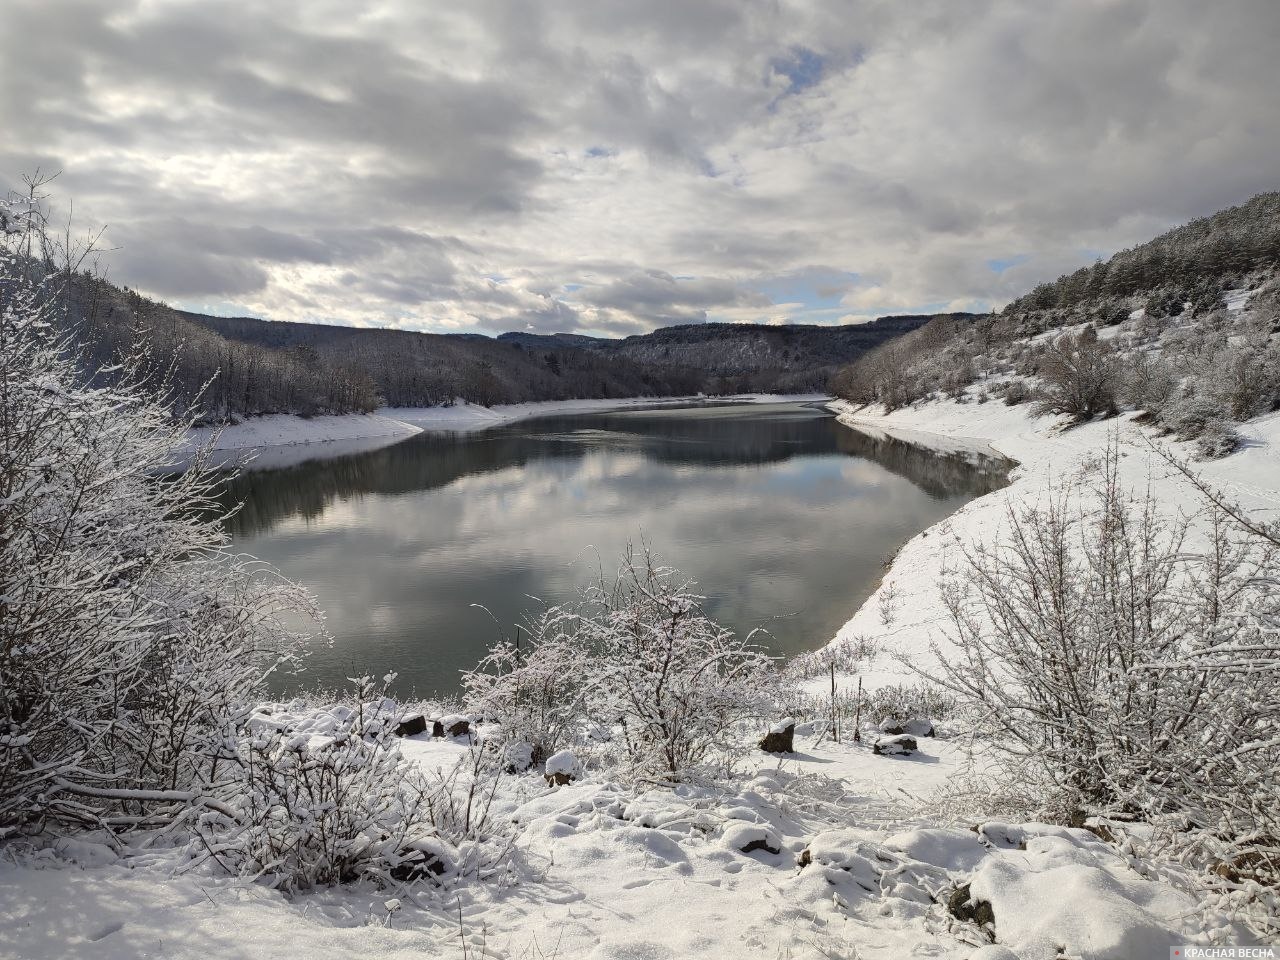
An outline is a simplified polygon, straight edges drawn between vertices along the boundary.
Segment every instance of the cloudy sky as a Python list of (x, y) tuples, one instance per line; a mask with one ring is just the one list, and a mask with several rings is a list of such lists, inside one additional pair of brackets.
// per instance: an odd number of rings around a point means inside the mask
[(1037, 282), (1264, 190), (1280, 189), (1280, 1), (1266, 0), (562, 0), (180, 2), (165, 0), (6, 0), (0, 30), (0, 188), (38, 167), (63, 171), (56, 192), (82, 225), (108, 224), (111, 278), (185, 307), (225, 313), (450, 332), (520, 329), (628, 334), (675, 322), (707, 320), (850, 323), (886, 313), (997, 306)]

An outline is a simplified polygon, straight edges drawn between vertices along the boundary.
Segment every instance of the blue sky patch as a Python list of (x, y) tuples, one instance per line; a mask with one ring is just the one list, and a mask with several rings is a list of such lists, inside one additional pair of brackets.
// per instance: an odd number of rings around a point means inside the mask
[(770, 62), (771, 70), (790, 81), (785, 95), (794, 95), (819, 84), (825, 75), (826, 59), (816, 52), (806, 47), (799, 46), (794, 48), (784, 57), (775, 58)]

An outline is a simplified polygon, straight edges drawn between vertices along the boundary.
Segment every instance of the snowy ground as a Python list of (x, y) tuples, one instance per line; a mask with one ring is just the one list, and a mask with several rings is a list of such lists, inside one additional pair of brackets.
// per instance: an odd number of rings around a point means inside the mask
[[(795, 958), (1052, 960), (1061, 946), (1087, 960), (1165, 956), (1167, 946), (1200, 935), (1192, 899), (1171, 884), (1146, 881), (1126, 856), (1086, 831), (1039, 825), (940, 826), (920, 817), (915, 798), (927, 794), (958, 769), (963, 757), (956, 741), (921, 738), (921, 751), (910, 757), (876, 757), (864, 745), (822, 743), (802, 727), (796, 753), (779, 762), (759, 753), (730, 792), (697, 787), (634, 793), (599, 778), (550, 789), (535, 772), (511, 779), (502, 794), (503, 815), (516, 825), (516, 846), (507, 875), (493, 882), (382, 891), (360, 885), (287, 899), (259, 885), (203, 874), (173, 874), (163, 853), (122, 864), (102, 849), (68, 844), (62, 861), (50, 854), (44, 865), (0, 865), (0, 956), (36, 960), (323, 958), (477, 957), (660, 960), (667, 958)], [(981, 931), (951, 917), (945, 906), (952, 888), (969, 880), (1006, 920), (1002, 941), (1018, 953), (981, 953)], [(411, 738), (406, 752), (423, 764), (448, 764), (467, 748), (457, 741)], [(402, 902), (388, 925), (385, 901), (394, 896)], [(754, 840), (766, 847), (742, 852)]]

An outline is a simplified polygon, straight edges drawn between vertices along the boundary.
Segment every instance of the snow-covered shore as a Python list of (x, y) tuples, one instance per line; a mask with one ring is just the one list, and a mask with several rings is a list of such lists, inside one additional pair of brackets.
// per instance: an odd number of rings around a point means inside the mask
[(372, 446), (395, 442), (425, 430), (472, 431), (539, 416), (597, 412), (695, 402), (722, 403), (819, 402), (829, 399), (825, 394), (787, 395), (749, 394), (740, 396), (708, 398), (703, 396), (565, 400), (536, 402), (488, 407), (462, 402), (449, 406), (425, 407), (384, 407), (371, 414), (326, 415), (307, 418), (284, 413), (252, 418), (226, 427), (201, 427), (189, 431), (188, 442), (192, 448), (212, 442), (213, 449), (224, 451), (319, 443), (348, 443), (354, 441), (375, 441)]
[[(1158, 502), (1171, 511), (1195, 512), (1203, 507), (1197, 492), (1148, 446), (1153, 433), (1135, 424), (1131, 415), (1064, 429), (1060, 419), (1033, 416), (1029, 406), (938, 400), (885, 414), (879, 408), (859, 408), (839, 400), (827, 406), (852, 429), (884, 434), (942, 452), (970, 451), (998, 454), (1017, 462), (1008, 486), (971, 502), (947, 519), (912, 538), (895, 557), (879, 588), (840, 630), (833, 642), (861, 636), (875, 641), (883, 652), (862, 679), (868, 687), (916, 681), (912, 667), (931, 668), (935, 662), (929, 644), (945, 641), (946, 612), (939, 584), (948, 571), (957, 569), (960, 545), (994, 539), (1009, 508), (1028, 505), (1102, 456), (1113, 437), (1120, 444), (1122, 482), (1138, 490), (1149, 488)], [(1274, 519), (1280, 509), (1280, 413), (1273, 413), (1241, 425), (1242, 448), (1225, 459), (1192, 464), (1206, 480), (1261, 517)], [(1189, 447), (1173, 451), (1185, 459), (1193, 457)], [(886, 607), (895, 612), (887, 625), (881, 614)]]

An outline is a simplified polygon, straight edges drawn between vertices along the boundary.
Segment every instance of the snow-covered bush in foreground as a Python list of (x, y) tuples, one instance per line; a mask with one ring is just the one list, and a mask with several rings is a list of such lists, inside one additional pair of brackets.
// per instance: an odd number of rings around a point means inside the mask
[(128, 827), (160, 822), (219, 804), (211, 796), (218, 753), (233, 731), (241, 705), (265, 672), (294, 655), (305, 637), (282, 626), (282, 612), (311, 612), (306, 595), (246, 559), (228, 555), (214, 500), (218, 482), (198, 468), (160, 480), (155, 474), (170, 464), (187, 426), (153, 395), (154, 384), (135, 357), (94, 375), (94, 383), (75, 365), (69, 341), (62, 336), (62, 287), (75, 264), (66, 250), (59, 268), (45, 239), (38, 197), (0, 203), (5, 232), (0, 248), (0, 762), (0, 836), (39, 827), (50, 818), (80, 824)]
[(566, 607), (547, 608), (530, 625), (526, 647), (504, 641), (496, 645), (474, 670), (463, 674), (463, 684), (470, 711), (477, 716), (499, 720), (508, 745), (527, 744), (530, 748), (528, 763), (539, 765), (569, 740), (583, 719), (589, 653), (576, 638), (576, 612)]
[(1200, 520), (1163, 518), (1152, 499), (1120, 488), (1114, 449), (1082, 482), (1088, 484), (1078, 508), (1060, 488), (1044, 503), (1010, 514), (1002, 542), (968, 549), (962, 577), (948, 588), (955, 653), (937, 651), (943, 668), (933, 680), (951, 689), (1000, 757), (1006, 794), (1033, 797), (1038, 813), (1069, 821), (1099, 811), (1163, 826), (1177, 849), (1195, 848), (1229, 888), (1257, 906), (1262, 930), (1274, 920), (1275, 897), (1261, 888), (1280, 882), (1280, 758), (1280, 598), (1275, 579), (1276, 531), (1237, 523), (1228, 506), (1216, 499)]
[(589, 587), (577, 603), (549, 609), (538, 621), (527, 648), (519, 653), (502, 647), (464, 681), (475, 698), (472, 709), (513, 727), (512, 737), (542, 744), (544, 750), (559, 746), (578, 707), (593, 723), (617, 729), (608, 742), (623, 773), (642, 779), (679, 779), (718, 750), (741, 750), (740, 722), (767, 715), (775, 676), (770, 658), (705, 615), (690, 582), (681, 580), (675, 571), (658, 565), (649, 553), (627, 553), (615, 581)]
[(490, 814), (501, 772), (476, 748), (447, 770), (430, 771), (403, 758), (395, 731), (401, 709), (366, 678), (358, 678), (353, 700), (330, 707), (305, 725), (260, 709), (248, 717), (234, 748), (222, 761), (229, 773), (222, 785), (224, 808), (206, 813), (200, 820), (193, 849), (196, 865), (210, 859), (236, 875), (263, 876), (269, 885), (289, 891), (366, 879), (385, 885), (432, 876), (474, 875), (501, 862), (505, 854), (503, 831)]

